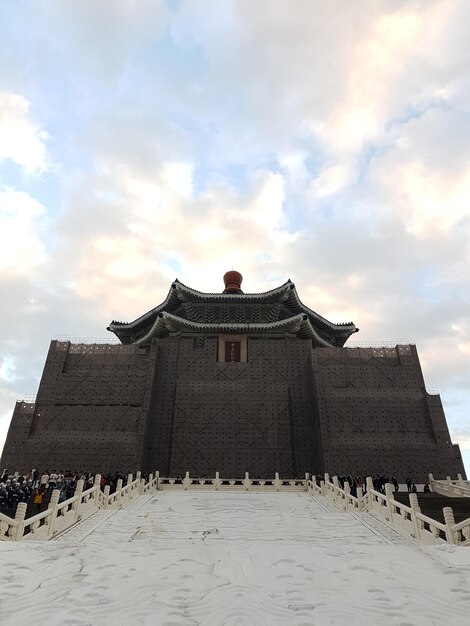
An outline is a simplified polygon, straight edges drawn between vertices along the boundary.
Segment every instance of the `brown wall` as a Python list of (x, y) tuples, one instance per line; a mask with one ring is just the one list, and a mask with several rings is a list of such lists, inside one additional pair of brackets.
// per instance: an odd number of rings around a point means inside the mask
[(313, 462), (312, 402), (308, 389), (312, 387), (309, 366), (310, 345), (306, 342), (280, 339), (248, 340), (248, 361), (244, 363), (217, 362), (217, 338), (206, 338), (201, 349), (191, 337), (182, 337), (177, 340), (171, 339), (159, 340), (157, 363), (158, 376), (154, 382), (154, 391), (146, 438), (147, 447), (143, 465), (144, 471), (158, 466), (163, 473), (175, 476), (190, 471), (191, 475), (208, 476), (218, 471), (224, 476), (241, 476), (247, 470), (251, 475), (261, 477), (272, 476), (277, 471), (288, 478), (309, 470)]
[[(93, 471), (132, 471), (139, 466), (145, 418), (148, 408), (148, 379), (152, 366), (152, 356), (130, 346), (97, 344), (89, 345), (52, 341), (49, 350), (32, 416), (28, 418), (27, 426), (21, 411), (17, 406), (5, 446), (2, 462), (8, 467), (20, 471), (28, 471), (33, 467), (50, 470)], [(15, 441), (19, 421), (26, 426), (22, 431), (25, 437), (20, 448)]]
[(426, 481), (428, 471), (439, 478), (464, 472), (457, 445), (452, 445), (439, 396), (427, 395), (415, 346), (388, 348), (312, 348), (309, 341), (287, 338), (248, 338), (247, 362), (234, 363), (218, 362), (217, 337), (184, 336), (157, 340), (150, 348), (96, 344), (88, 345), (52, 341), (35, 404), (17, 403), (0, 465), (11, 470), (28, 471), (32, 468), (99, 472), (159, 471), (163, 474), (205, 476), (219, 472), (226, 477), (241, 477), (248, 470), (252, 476), (269, 477), (277, 471), (284, 477), (302, 476), (306, 471), (361, 475), (394, 474), (402, 481), (409, 475), (418, 482)]
[(426, 482), (429, 471), (440, 477), (464, 472), (463, 465), (454, 454), (440, 399), (426, 393), (419, 360), (415, 345), (401, 345), (394, 348), (351, 348), (339, 349), (321, 348), (314, 350), (314, 365), (325, 469), (331, 473), (351, 473), (362, 476), (380, 473), (389, 477), (394, 474), (403, 482), (408, 475), (418, 482)]

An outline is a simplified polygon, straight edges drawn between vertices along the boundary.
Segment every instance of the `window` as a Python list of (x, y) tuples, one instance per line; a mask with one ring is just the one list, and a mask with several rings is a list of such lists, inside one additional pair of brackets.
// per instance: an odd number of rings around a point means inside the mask
[(225, 362), (240, 362), (241, 350), (241, 341), (225, 341)]

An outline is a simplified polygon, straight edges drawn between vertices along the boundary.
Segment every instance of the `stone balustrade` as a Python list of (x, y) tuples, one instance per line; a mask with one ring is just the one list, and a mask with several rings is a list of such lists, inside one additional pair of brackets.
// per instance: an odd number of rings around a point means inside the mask
[(418, 503), (418, 499), (416, 493), (410, 493), (410, 507), (393, 499), (393, 485), (389, 484), (385, 486), (385, 495), (373, 489), (372, 479), (367, 477), (366, 493), (356, 499), (349, 493), (349, 487), (345, 482), (345, 489), (339, 486), (337, 476), (330, 481), (329, 476), (325, 473), (325, 484), (316, 492), (328, 497), (345, 510), (352, 511), (366, 511), (373, 516), (388, 525), (401, 534), (416, 541), (420, 544), (427, 545), (446, 542), (454, 545), (470, 546), (470, 519), (464, 520), (456, 525), (451, 507), (444, 507), (444, 513), (445, 523), (439, 522), (421, 513)]
[(447, 476), (446, 480), (436, 480), (433, 478), (433, 474), (429, 474), (429, 485), (431, 491), (441, 495), (460, 497), (470, 497), (470, 481), (462, 478), (461, 474), (458, 474), (457, 480), (452, 480), (450, 476)]
[(309, 476), (307, 473), (305, 479), (281, 479), (278, 472), (273, 479), (258, 479), (250, 478), (249, 473), (245, 473), (245, 478), (225, 478), (221, 479), (217, 471), (214, 478), (191, 478), (187, 471), (184, 478), (161, 478), (159, 482), (159, 489), (205, 490), (224, 491), (301, 491), (306, 491), (306, 483)]
[[(304, 479), (282, 479), (277, 472), (273, 478), (253, 479), (246, 473), (244, 478), (221, 478), (217, 471), (214, 478), (191, 478), (187, 472), (184, 478), (161, 478), (157, 470), (146, 482), (138, 471), (134, 477), (129, 473), (125, 487), (118, 479), (116, 491), (110, 495), (108, 485), (101, 491), (100, 487), (101, 475), (96, 475), (93, 486), (83, 491), (83, 481), (78, 481), (74, 496), (59, 504), (60, 490), (53, 490), (48, 509), (26, 519), (26, 504), (19, 504), (14, 520), (0, 513), (0, 540), (47, 540), (55, 537), (77, 523), (87, 518), (99, 509), (117, 509), (128, 505), (139, 496), (161, 490), (251, 491), (275, 492), (288, 491), (305, 491), (312, 496), (326, 497), (343, 510), (353, 512), (367, 512), (405, 536), (425, 545), (445, 542), (454, 545), (470, 546), (470, 518), (456, 524), (451, 507), (444, 508), (444, 524), (421, 514), (417, 494), (411, 493), (409, 506), (395, 500), (392, 484), (385, 485), (385, 494), (375, 491), (371, 478), (366, 479), (365, 494), (360, 486), (356, 486), (356, 496), (351, 493), (350, 485), (346, 482), (342, 488), (337, 477), (325, 473), (324, 478), (318, 485), (316, 477), (306, 474)], [(456, 481), (435, 481), (430, 474), (430, 486), (437, 491), (443, 483), (449, 494), (455, 495), (454, 488), (467, 489), (469, 481), (462, 481), (461, 477)]]
[(14, 520), (0, 513), (0, 540), (46, 540), (51, 539), (80, 521), (87, 518), (99, 509), (118, 508), (125, 506), (144, 493), (155, 491), (158, 487), (159, 476), (158, 472), (150, 477), (148, 482), (141, 479), (141, 475), (138, 471), (134, 480), (132, 474), (128, 475), (128, 483), (124, 487), (119, 479), (116, 491), (110, 495), (108, 485), (102, 493), (100, 487), (101, 475), (96, 475), (93, 487), (83, 491), (84, 484), (82, 480), (78, 480), (74, 495), (63, 502), (59, 503), (60, 490), (53, 490), (50, 502), (47, 509), (25, 519), (26, 511), (26, 504), (22, 503), (18, 505)]

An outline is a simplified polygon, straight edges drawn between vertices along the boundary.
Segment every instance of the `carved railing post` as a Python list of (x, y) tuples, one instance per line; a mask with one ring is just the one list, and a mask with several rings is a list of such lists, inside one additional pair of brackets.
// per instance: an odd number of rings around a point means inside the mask
[(430, 473), (428, 475), (429, 486), (430, 492), (433, 492), (433, 479), (434, 481), (433, 475), (434, 474)]
[(451, 494), (452, 492), (452, 481), (450, 476), (447, 476), (446, 479), (446, 483), (445, 487), (444, 487), (447, 492), (447, 494)]
[(48, 536), (50, 539), (53, 535), (57, 518), (57, 509), (59, 501), (60, 493), (60, 489), (54, 489), (52, 493), (48, 509), (52, 509), (49, 519), (48, 526), (49, 526), (48, 531)]
[(83, 490), (84, 484), (84, 480), (79, 479), (77, 483), (74, 495), (78, 498), (77, 499), (72, 506), (75, 511), (75, 517), (76, 521), (79, 518), (81, 506), (81, 497)]
[(156, 490), (158, 491), (160, 487), (160, 477), (158, 469), (155, 473), (156, 483)]
[(324, 496), (326, 495), (326, 489), (325, 482), (326, 481), (322, 480), (320, 482), (320, 494)]
[(464, 487), (465, 487), (465, 483), (461, 474), (460, 473), (457, 475), (458, 481), (459, 486)]
[(104, 498), (105, 496), (104, 504), (104, 508), (107, 508), (109, 504), (110, 485), (106, 485), (104, 488)]
[(446, 539), (449, 544), (455, 544), (457, 543), (455, 535), (452, 528), (455, 524), (455, 520), (452, 507), (444, 507), (443, 510), (444, 517), (446, 529)]
[(216, 491), (220, 489), (221, 483), (220, 477), (219, 476), (219, 472), (217, 471), (215, 475), (214, 488)]
[(122, 479), (118, 479), (116, 485), (116, 504), (121, 505), (122, 500), (122, 496), (123, 480)]
[(372, 477), (366, 477), (366, 494), (365, 494), (368, 500), (369, 510), (369, 512), (372, 512), (373, 508), (374, 497), (372, 493), (373, 487), (373, 481)]
[(24, 521), (26, 513), (27, 507), (27, 503), (18, 503), (15, 516), (15, 520), (18, 524), (15, 530), (14, 539), (15, 541), (19, 541), (22, 539), (24, 531)]
[(422, 521), (418, 518), (416, 514), (421, 512), (420, 505), (419, 507), (418, 497), (416, 493), (409, 493), (409, 497), (410, 507), (412, 511), (411, 516), (414, 531), (415, 539), (420, 544), (421, 529), (422, 525)]
[(98, 508), (99, 496), (100, 496), (101, 480), (101, 474), (96, 474), (95, 476), (94, 485), (96, 488), (95, 492), (93, 493), (93, 497), (95, 505), (95, 508)]
[(336, 501), (336, 499), (339, 494), (339, 483), (338, 476), (336, 475), (332, 477), (333, 487), (332, 493), (333, 497), (333, 500)]
[(307, 471), (305, 474), (305, 490), (308, 491), (308, 484), (310, 477), (310, 475)]
[(249, 472), (245, 472), (245, 477), (243, 482), (245, 490), (248, 491), (250, 491), (251, 485), (252, 484), (250, 479), (249, 476)]
[(394, 488), (392, 484), (390, 483), (386, 483), (385, 486), (385, 493), (387, 505), (389, 520), (392, 525), (393, 525), (393, 506), (391, 502), (394, 498)]
[(191, 481), (189, 475), (189, 471), (187, 471), (183, 480), (183, 486), (184, 490), (188, 490), (191, 484)]
[(362, 487), (361, 485), (357, 485), (356, 488), (356, 494), (358, 502), (358, 511), (362, 511), (363, 507), (363, 504), (362, 499), (363, 501), (362, 495), (363, 497)]
[(277, 472), (275, 472), (275, 476), (274, 485), (275, 491), (280, 491), (281, 482), (279, 477), (279, 473)]
[(344, 507), (346, 510), (349, 509), (350, 503), (350, 501), (348, 497), (346, 496), (350, 495), (350, 486), (348, 481), (345, 481), (344, 486), (344, 490), (346, 494), (345, 501), (345, 505)]

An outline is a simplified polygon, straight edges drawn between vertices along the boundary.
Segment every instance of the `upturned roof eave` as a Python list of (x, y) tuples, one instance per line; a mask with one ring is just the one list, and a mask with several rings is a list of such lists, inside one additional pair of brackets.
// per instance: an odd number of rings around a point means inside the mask
[[(300, 336), (306, 339), (311, 339), (318, 345), (329, 347), (334, 347), (331, 343), (319, 336), (311, 324), (310, 320), (305, 318), (305, 314), (299, 314), (280, 321), (265, 323), (237, 323), (213, 324), (192, 322), (166, 312), (162, 312), (158, 317), (146, 335), (134, 342), (135, 345), (146, 343), (153, 337), (164, 337), (183, 329), (191, 331), (204, 332), (219, 332), (239, 334), (245, 334), (248, 332), (267, 332), (285, 329), (287, 331)], [(297, 329), (289, 331), (289, 329)]]
[(160, 313), (165, 311), (169, 313), (168, 307), (175, 306), (182, 300), (181, 295), (187, 295), (198, 300), (213, 302), (260, 302), (271, 297), (287, 293), (287, 297), (280, 301), (285, 302), (292, 296), (295, 303), (302, 313), (308, 316), (312, 322), (312, 328), (316, 323), (333, 334), (341, 341), (346, 333), (343, 345), (351, 335), (358, 330), (353, 322), (336, 324), (329, 321), (302, 303), (295, 287), (290, 279), (278, 287), (265, 292), (252, 294), (236, 294), (206, 293), (198, 291), (187, 286), (175, 279), (172, 284), (167, 296), (163, 303), (152, 309), (132, 322), (126, 323), (113, 321), (107, 329), (121, 338), (122, 333), (137, 328), (143, 324), (151, 323)]
[(331, 322), (325, 318), (308, 307), (301, 301), (296, 288), (294, 284), (292, 284), (291, 289), (292, 295), (294, 296), (296, 303), (301, 309), (304, 313), (313, 318), (322, 324), (329, 329), (333, 331), (337, 331), (352, 330), (351, 334), (356, 332), (357, 328), (353, 322), (341, 323), (335, 323)]
[(237, 300), (248, 302), (251, 301), (259, 301), (284, 292), (290, 287), (291, 283), (290, 279), (280, 286), (269, 291), (258, 293), (236, 294), (206, 293), (195, 290), (183, 284), (175, 278), (164, 302), (155, 307), (132, 322), (117, 322), (113, 320), (107, 329), (114, 333), (117, 330), (134, 328), (166, 308), (171, 301), (173, 294), (177, 297), (175, 292), (178, 291), (189, 294), (201, 300), (208, 300), (216, 302), (222, 301), (233, 302)]

